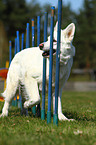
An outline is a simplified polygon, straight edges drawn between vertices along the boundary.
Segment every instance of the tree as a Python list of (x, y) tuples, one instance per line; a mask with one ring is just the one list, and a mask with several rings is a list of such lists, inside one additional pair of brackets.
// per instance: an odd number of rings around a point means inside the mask
[[(41, 14), (40, 10), (41, 10), (40, 6), (39, 5), (36, 1), (37, 0), (33, 0), (29, 3), (31, 4), (27, 4), (25, 0), (1, 0), (0, 3), (0, 19), (1, 21), (3, 26), (4, 32), (6, 31), (7, 36), (8, 40), (13, 40), (11, 41), (13, 42), (12, 45), (13, 47), (14, 48), (14, 43), (15, 39), (16, 35), (16, 31), (19, 30), (21, 35), (22, 31), (24, 33), (26, 33), (26, 23), (29, 22), (30, 22), (31, 18), (37, 18), (35, 17), (39, 14), (37, 13)], [(8, 53), (4, 53), (1, 55), (6, 55), (6, 59), (8, 59)], [(1, 50), (1, 49), (5, 50), (5, 47), (3, 48), (0, 47), (0, 52)], [(0, 28), (2, 31), (2, 27), (0, 27)], [(8, 45), (7, 46), (7, 50), (8, 49)], [(7, 40), (7, 44), (9, 43), (8, 42)], [(1, 42), (1, 37), (0, 40)], [(5, 63), (4, 60), (3, 62)], [(31, 25), (30, 26), (31, 28)], [(15, 51), (13, 50), (15, 49), (12, 50)]]
[(14, 39), (13, 35), (14, 36), (16, 32), (16, 30), (20, 29), (21, 31), (21, 33), (24, 29), (25, 23), (27, 16), (26, 17), (27, 10), (25, 0), (19, 0), (21, 1), (17, 0), (12, 1), (14, 0), (2, 0), (2, 3), (5, 7), (4, 11), (3, 9), (2, 21), (4, 22), (5, 28), (7, 32), (8, 38), (9, 39), (13, 37)]
[(40, 7), (38, 3), (35, 3), (37, 2), (33, 0), (29, 3), (31, 4), (27, 4), (25, 0), (2, 0), (2, 2), (0, 2), (0, 4), (4, 7), (2, 11), (1, 9), (2, 16), (1, 18), (5, 26), (6, 31), (7, 31), (8, 38), (10, 41), (10, 39), (14, 41), (14, 37), (15, 37), (17, 29), (18, 30), (20, 30), (20, 32), (25, 32), (26, 27), (26, 23), (30, 21), (30, 19), (36, 17), (40, 11)]
[(94, 0), (85, 0), (84, 3), (84, 7), (81, 11), (80, 9), (80, 14), (78, 14), (76, 18), (77, 22), (77, 30), (76, 41), (77, 53), (76, 57), (77, 63), (78, 61), (77, 67), (83, 68), (87, 67), (85, 68), (95, 68), (96, 66), (96, 49), (95, 51), (96, 45), (96, 24), (95, 26), (96, 22), (96, 1)]
[(6, 34), (3, 23), (2, 22), (1, 20), (0, 23), (0, 67), (3, 67), (1, 66), (5, 67), (6, 60), (8, 60), (9, 53), (8, 52), (8, 41), (6, 35)]

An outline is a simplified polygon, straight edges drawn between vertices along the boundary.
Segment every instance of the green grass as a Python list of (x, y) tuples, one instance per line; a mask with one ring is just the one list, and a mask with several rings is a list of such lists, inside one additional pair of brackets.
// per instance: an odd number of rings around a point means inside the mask
[[(59, 121), (58, 127), (53, 125), (52, 123), (48, 125), (47, 125), (46, 121), (41, 121), (41, 119), (39, 118), (35, 118), (31, 116), (27, 117), (23, 116), (20, 116), (20, 110), (14, 107), (13, 106), (9, 112), (9, 116), (5, 118), (0, 118), (0, 145), (18, 145), (30, 145), (34, 144), (39, 145), (85, 145), (96, 145), (96, 92), (85, 92), (87, 93), (81, 92), (64, 92), (62, 98), (62, 103), (63, 113), (69, 118), (73, 118), (77, 121), (72, 122), (64, 121), (66, 122), (61, 122)], [(0, 103), (0, 111), (1, 109), (4, 103)]]

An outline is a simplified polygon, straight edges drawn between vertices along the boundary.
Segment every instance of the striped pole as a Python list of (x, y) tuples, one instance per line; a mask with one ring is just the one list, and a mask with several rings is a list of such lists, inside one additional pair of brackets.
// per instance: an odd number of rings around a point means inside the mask
[(29, 48), (29, 23), (27, 23), (26, 32), (26, 48)]
[(61, 22), (62, 8), (62, 0), (58, 0), (58, 24), (57, 39), (57, 43), (56, 58), (56, 69), (55, 84), (55, 111), (53, 117), (53, 123), (56, 125), (58, 125), (58, 102), (59, 88), (59, 71), (60, 57), (60, 43), (61, 29)]
[(21, 38), (21, 50), (25, 49), (24, 48), (24, 33), (22, 33)]
[[(42, 83), (43, 81), (42, 86), (42, 104), (41, 115), (41, 119), (44, 120), (45, 120), (45, 98), (46, 84), (46, 58), (43, 57), (43, 79)], [(44, 19), (44, 42), (48, 41), (47, 40), (47, 26), (48, 20), (48, 16), (47, 12), (45, 12)]]
[(32, 19), (32, 47), (36, 46), (35, 45), (35, 30), (34, 19)]
[(52, 71), (53, 57), (53, 38), (54, 24), (54, 14), (55, 8), (53, 7), (51, 7), (51, 26), (50, 30), (51, 28), (50, 37), (50, 53), (49, 66), (49, 80), (48, 93), (48, 105), (47, 118), (47, 123), (51, 123), (51, 105), (52, 91)]

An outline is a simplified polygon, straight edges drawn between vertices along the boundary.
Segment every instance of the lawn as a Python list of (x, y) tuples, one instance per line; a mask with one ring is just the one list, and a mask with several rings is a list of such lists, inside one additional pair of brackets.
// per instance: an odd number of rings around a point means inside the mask
[[(12, 107), (10, 111), (9, 112), (9, 116), (5, 118), (0, 118), (0, 145), (26, 145), (30, 145), (34, 144), (39, 145), (96, 145), (96, 92), (63, 92), (62, 98), (62, 102), (63, 112), (68, 118), (73, 118), (76, 120), (72, 122), (64, 121), (59, 121), (59, 122), (58, 126), (54, 126), (52, 123), (48, 125), (47, 125), (46, 121), (41, 121), (41, 119), (39, 118), (35, 118), (32, 116), (27, 117), (23, 116), (20, 116), (20, 111), (18, 108)], [(3, 103), (0, 103), (0, 112), (3, 105)]]

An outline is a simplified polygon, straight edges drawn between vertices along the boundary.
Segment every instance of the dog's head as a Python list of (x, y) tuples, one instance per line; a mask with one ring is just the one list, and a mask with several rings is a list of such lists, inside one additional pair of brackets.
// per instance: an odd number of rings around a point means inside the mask
[[(61, 34), (60, 47), (60, 60), (64, 61), (63, 60), (64, 58), (69, 57), (70, 54), (70, 57), (75, 55), (75, 49), (73, 45), (72, 46), (72, 42), (74, 37), (75, 30), (75, 26), (74, 23), (71, 23), (71, 24), (67, 26), (68, 27), (63, 30), (61, 30)], [(45, 42), (40, 44), (39, 47), (40, 49), (44, 51), (42, 55), (45, 57), (49, 58), (50, 52), (49, 54), (50, 48), (50, 35), (48, 38), (48, 41)], [(58, 22), (57, 22), (55, 27), (54, 28), (53, 44), (53, 56), (57, 55), (56, 54), (57, 44), (57, 36)]]

